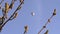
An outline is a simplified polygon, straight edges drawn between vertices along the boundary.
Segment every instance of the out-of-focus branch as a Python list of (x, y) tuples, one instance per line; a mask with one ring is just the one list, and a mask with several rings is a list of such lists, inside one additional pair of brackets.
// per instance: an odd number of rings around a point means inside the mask
[(37, 33), (40, 34), (41, 31), (45, 28), (47, 27), (45, 26), (41, 27), (43, 28)]
[(18, 0), (12, 0), (10, 5), (9, 8), (10, 9), (12, 9), (13, 5), (14, 7), (14, 2)]
[(21, 5), (21, 3), (11, 16), (2, 26), (3, 27), (10, 19), (11, 18), (14, 16), (15, 12), (17, 12), (17, 10), (21, 9), (19, 8)]
[(19, 2), (24, 4), (24, 0), (19, 0), (21, 1)]
[(14, 12), (5, 22), (1, 25), (0, 26), (1, 26), (0, 29), (1, 30), (8, 21), (14, 16), (19, 9), (21, 9), (21, 5), (24, 3), (21, 3)]
[(45, 30), (47, 31), (43, 34), (48, 34), (48, 30)]
[(23, 34), (26, 34), (28, 30), (28, 26), (26, 25), (24, 28), (25, 30)]
[(40, 34), (41, 31), (45, 28), (46, 28), (47, 24), (51, 22), (49, 21), (53, 18), (52, 17), (56, 15), (56, 9), (54, 9), (54, 11), (52, 15), (45, 24), (38, 33), (39, 34)]
[(18, 14), (17, 11), (12, 18), (9, 20), (12, 20), (16, 18)]

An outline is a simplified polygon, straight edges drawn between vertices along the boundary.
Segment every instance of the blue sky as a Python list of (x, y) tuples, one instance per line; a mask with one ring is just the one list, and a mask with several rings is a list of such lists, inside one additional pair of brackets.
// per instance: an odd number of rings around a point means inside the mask
[[(42, 27), (47, 21), (48, 18), (51, 17), (52, 13), (53, 13), (53, 9), (56, 8), (57, 11), (56, 14), (57, 12), (56, 16), (54, 16), (51, 20), (51, 21), (47, 26), (47, 28), (42, 31), (41, 34), (45, 34), (44, 33), (48, 28), (49, 32), (48, 34), (59, 34), (60, 32), (60, 22), (59, 24), (60, 20), (60, 17), (59, 19), (60, 16), (59, 17), (60, 14), (60, 0), (24, 0), (24, 4), (22, 6), (21, 10), (18, 11), (18, 15), (16, 19), (13, 20), (8, 22), (3, 28), (2, 32), (0, 32), (0, 34), (23, 34), (24, 30), (24, 26), (27, 25), (28, 25), (29, 29), (28, 27), (28, 31), (27, 34), (37, 34)], [(10, 16), (17, 7), (19, 5), (19, 1), (16, 1), (14, 6), (12, 10), (9, 11), (8, 18)], [(4, 0), (3, 4), (2, 2), (2, 7), (4, 7), (4, 3), (7, 2), (10, 4), (11, 2), (11, 0)], [(33, 16), (32, 17), (31, 12), (35, 12), (35, 15)], [(1, 8), (0, 10), (0, 15), (2, 15)]]

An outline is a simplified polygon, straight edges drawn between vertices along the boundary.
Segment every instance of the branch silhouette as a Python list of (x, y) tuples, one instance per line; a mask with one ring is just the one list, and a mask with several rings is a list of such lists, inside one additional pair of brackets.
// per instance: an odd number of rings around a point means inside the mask
[[(24, 5), (24, 0), (19, 0), (20, 2), (20, 3), (16, 9), (11, 16), (7, 19), (7, 16), (6, 19), (8, 20), (4, 21), (5, 19), (5, 15), (6, 17), (9, 10), (10, 9), (12, 9), (14, 5), (14, 2), (18, 0), (12, 0), (11, 4), (9, 5), (6, 1), (5, 6), (5, 8), (2, 8), (2, 11), (3, 15), (4, 16), (0, 17), (0, 20), (3, 22), (0, 22), (0, 33), (2, 29), (6, 24), (7, 22), (8, 24), (8, 21), (12, 20), (17, 17), (18, 13), (17, 14), (18, 10), (20, 10), (22, 6), (23, 3)], [(43, 26), (41, 29), (42, 30), (39, 30), (38, 34), (40, 34), (42, 31), (43, 30), (45, 29), (48, 23), (50, 23), (50, 21), (53, 17), (54, 16), (56, 15), (56, 9), (54, 9), (54, 11), (52, 15)], [(25, 26), (24, 28), (25, 30), (23, 34), (26, 34), (28, 30), (28, 26)], [(1, 3), (5, 0), (2, 0), (0, 3), (0, 10), (1, 8)], [(48, 29), (47, 31), (43, 34), (47, 34), (48, 33)], [(32, 12), (33, 15), (32, 16), (35, 14), (33, 13)], [(4, 12), (5, 10), (5, 14)]]
[(52, 15), (45, 24), (38, 33), (39, 34), (40, 34), (43, 29), (46, 28), (47, 24), (51, 22), (50, 21), (53, 17), (54, 16), (56, 15), (56, 9), (54, 9), (54, 11)]
[(24, 28), (25, 30), (23, 34), (26, 34), (28, 30), (28, 26), (26, 25)]
[[(20, 3), (20, 6), (19, 4), (17, 8), (12, 15), (1, 25), (0, 26), (0, 31), (1, 31), (5, 24), (9, 22), (7, 21), (10, 21), (12, 17), (16, 14), (17, 11), (21, 9), (21, 6), (23, 3), (24, 2)], [(16, 16), (15, 15), (15, 17), (16, 17)]]

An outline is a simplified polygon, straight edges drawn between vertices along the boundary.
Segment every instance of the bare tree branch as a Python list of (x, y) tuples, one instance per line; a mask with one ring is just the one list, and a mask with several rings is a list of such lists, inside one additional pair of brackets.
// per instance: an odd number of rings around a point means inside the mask
[(39, 34), (40, 34), (41, 31), (45, 28), (46, 28), (47, 24), (49, 23), (52, 18), (52, 17), (56, 15), (56, 9), (54, 9), (54, 11), (52, 15), (45, 24), (38, 33)]
[(21, 9), (21, 5), (24, 3), (21, 3), (14, 12), (10, 17), (10, 18), (7, 19), (1, 26), (0, 31), (1, 29), (2, 28), (3, 28), (6, 23), (10, 20), (19, 9)]

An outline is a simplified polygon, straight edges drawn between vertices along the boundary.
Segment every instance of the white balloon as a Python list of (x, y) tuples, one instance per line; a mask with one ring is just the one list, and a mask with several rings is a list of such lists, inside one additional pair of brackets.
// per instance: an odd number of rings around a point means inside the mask
[(34, 16), (36, 14), (33, 12), (31, 12), (31, 15)]

